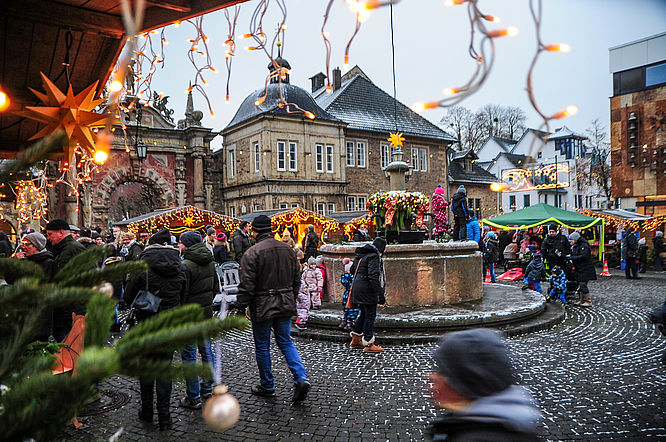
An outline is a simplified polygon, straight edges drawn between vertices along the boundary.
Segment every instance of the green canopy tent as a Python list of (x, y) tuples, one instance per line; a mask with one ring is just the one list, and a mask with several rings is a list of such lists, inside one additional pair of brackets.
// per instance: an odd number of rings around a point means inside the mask
[(570, 229), (586, 229), (598, 225), (601, 227), (601, 236), (599, 256), (601, 260), (604, 252), (604, 222), (603, 218), (596, 218), (565, 210), (543, 203), (535, 205), (506, 214), (483, 220), (483, 224), (492, 226), (502, 230), (508, 230), (527, 229), (545, 224), (554, 223), (565, 226)]

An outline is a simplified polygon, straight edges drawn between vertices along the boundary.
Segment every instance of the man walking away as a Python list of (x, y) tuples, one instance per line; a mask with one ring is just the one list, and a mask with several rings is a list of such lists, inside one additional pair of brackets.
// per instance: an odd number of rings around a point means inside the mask
[(625, 260), (625, 271), (626, 279), (641, 279), (637, 276), (638, 264), (638, 240), (632, 227), (627, 227), (623, 241), (622, 248), (622, 256)]
[[(73, 238), (70, 231), (70, 226), (64, 219), (54, 219), (46, 225), (47, 239), (51, 244), (51, 249), (54, 256), (53, 271), (54, 276), (75, 256), (81, 252), (85, 251), (85, 247)], [(68, 305), (54, 308), (53, 329), (53, 336), (58, 341), (62, 341), (70, 330), (72, 326), (72, 312), (79, 314), (85, 314), (85, 305)]]
[(662, 265), (663, 259), (662, 254), (666, 253), (666, 249), (664, 245), (663, 232), (661, 231), (657, 231), (653, 240), (654, 249), (655, 253), (655, 261), (656, 271), (660, 272), (663, 270)]
[(306, 236), (305, 251), (305, 258), (307, 259), (310, 257), (317, 257), (317, 252), (319, 245), (319, 237), (314, 230), (314, 226), (310, 224), (308, 227), (308, 232)]
[(469, 217), (469, 211), (467, 203), (467, 196), (465, 187), (462, 184), (452, 198), (452, 210), (454, 218), (453, 240), (458, 240), (463, 241), (467, 238), (466, 225), (467, 220)]
[(305, 400), (310, 387), (302, 360), (291, 338), (291, 317), (296, 315), (296, 301), (301, 283), (300, 268), (294, 249), (284, 243), (272, 238), (270, 217), (259, 215), (251, 224), (257, 243), (249, 249), (242, 258), (238, 301), (239, 306), (249, 306), (257, 361), (260, 378), (260, 384), (251, 387), (252, 394), (267, 397), (275, 397), (275, 387), (270, 350), (270, 338), (272, 329), (275, 336), (276, 343), (286, 360), (294, 381), (293, 403), (299, 403)]
[(249, 234), (250, 226), (247, 221), (242, 221), (238, 229), (234, 232), (233, 239), (233, 244), (235, 255), (235, 260), (240, 263), (243, 255), (250, 247)]
[[(218, 283), (212, 254), (202, 241), (202, 237), (197, 231), (188, 231), (181, 235), (178, 245), (182, 253), (187, 283), (187, 289), (183, 304), (195, 303), (201, 305), (204, 310), (204, 318), (212, 318), (212, 304)], [(200, 384), (198, 377), (186, 378), (186, 397), (179, 402), (180, 407), (195, 409), (202, 409), (201, 397), (207, 398), (212, 395), (212, 379), (202, 379)], [(214, 364), (214, 359), (210, 338), (202, 344), (191, 344), (186, 346), (181, 354), (183, 363), (197, 364), (197, 348), (204, 364)]]
[(579, 288), (580, 298), (578, 302), (574, 302), (574, 305), (579, 305), (583, 307), (591, 307), (592, 305), (590, 292), (587, 284), (589, 281), (597, 279), (596, 272), (592, 258), (589, 243), (578, 232), (574, 232), (569, 237), (572, 247), (572, 254), (566, 258), (573, 260), (575, 277), (579, 284)]

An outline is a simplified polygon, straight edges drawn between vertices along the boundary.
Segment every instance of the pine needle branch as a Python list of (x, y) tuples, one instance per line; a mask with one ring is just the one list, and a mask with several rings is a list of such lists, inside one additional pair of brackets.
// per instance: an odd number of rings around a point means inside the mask
[(109, 336), (109, 331), (113, 321), (113, 315), (116, 303), (114, 300), (100, 293), (92, 297), (88, 303), (87, 308), (84, 347), (95, 346), (102, 346), (106, 343)]
[(47, 160), (52, 154), (60, 151), (69, 141), (64, 131), (59, 130), (28, 147), (17, 154), (14, 161), (7, 166), (0, 169), (0, 182), (6, 183), (15, 180), (15, 176), (20, 174), (26, 171), (41, 161)]
[(106, 247), (95, 246), (89, 249), (76, 255), (55, 275), (54, 280), (56, 282), (63, 282), (74, 277), (79, 274), (96, 268), (98, 263), (111, 253)]
[(44, 281), (46, 278), (44, 273), (41, 267), (35, 263), (27, 260), (21, 260), (14, 258), (0, 258), (0, 275), (3, 276), (9, 280), (17, 280), (21, 278), (34, 278), (40, 281)]
[(181, 325), (185, 323), (199, 321), (203, 319), (203, 311), (201, 307), (195, 304), (187, 305), (165, 311), (140, 323), (128, 331), (119, 342), (119, 345), (131, 345), (134, 340), (139, 339), (145, 335), (176, 326)]
[(63, 277), (60, 281), (61, 285), (74, 286), (82, 286), (86, 287), (99, 285), (104, 282), (115, 282), (121, 280), (126, 277), (130, 278), (138, 274), (145, 272), (148, 267), (146, 263), (142, 261), (134, 261), (106, 267), (103, 269), (93, 269), (77, 273), (67, 277)]

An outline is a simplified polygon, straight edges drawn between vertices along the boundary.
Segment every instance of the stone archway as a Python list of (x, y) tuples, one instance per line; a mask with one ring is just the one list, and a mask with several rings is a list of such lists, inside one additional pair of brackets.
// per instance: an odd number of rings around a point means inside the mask
[[(97, 189), (93, 189), (93, 224), (106, 226), (113, 212), (111, 204), (118, 201), (112, 201), (115, 191), (129, 189), (128, 196), (134, 194), (145, 200), (150, 199), (149, 204), (145, 204), (145, 208), (153, 210), (161, 208), (175, 207), (175, 199), (172, 185), (153, 169), (145, 169), (137, 176), (132, 174), (130, 170), (121, 168), (107, 174), (102, 180)], [(129, 207), (140, 207), (142, 201), (128, 201)]]

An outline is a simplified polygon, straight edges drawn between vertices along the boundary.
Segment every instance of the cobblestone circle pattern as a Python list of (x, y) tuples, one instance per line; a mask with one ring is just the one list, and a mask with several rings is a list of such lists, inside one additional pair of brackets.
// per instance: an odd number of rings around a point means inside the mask
[[(349, 349), (346, 344), (298, 339), (296, 344), (306, 365), (313, 388), (304, 405), (292, 405), (292, 377), (279, 351), (273, 346), (272, 353), (277, 397), (268, 399), (251, 396), (249, 387), (258, 382), (251, 332), (231, 332), (223, 341), (223, 379), (241, 404), (241, 419), (233, 428), (221, 434), (207, 429), (200, 412), (177, 408), (177, 400), (184, 395), (183, 381), (175, 383), (172, 398), (173, 430), (159, 433), (155, 425), (145, 424), (137, 419), (139, 404), (138, 380), (114, 376), (100, 387), (128, 392), (132, 397), (129, 404), (117, 410), (81, 419), (85, 426), (79, 430), (67, 429), (60, 439), (107, 439), (122, 428), (121, 440), (179, 440), (346, 441), (368, 440), (391, 441), (423, 440), (427, 424), (440, 413), (429, 400), (426, 377), (431, 367), (435, 344), (386, 346), (384, 354), (370, 355)], [(641, 281), (628, 281), (616, 270), (613, 276), (590, 283), (594, 305), (591, 309), (568, 308), (565, 321), (551, 329), (508, 339), (517, 373), (517, 382), (530, 390), (543, 414), (538, 433), (547, 440), (637, 440), (666, 438), (666, 373), (661, 361), (666, 342), (647, 318), (649, 311), (663, 303), (666, 296), (666, 275), (649, 272)]]

